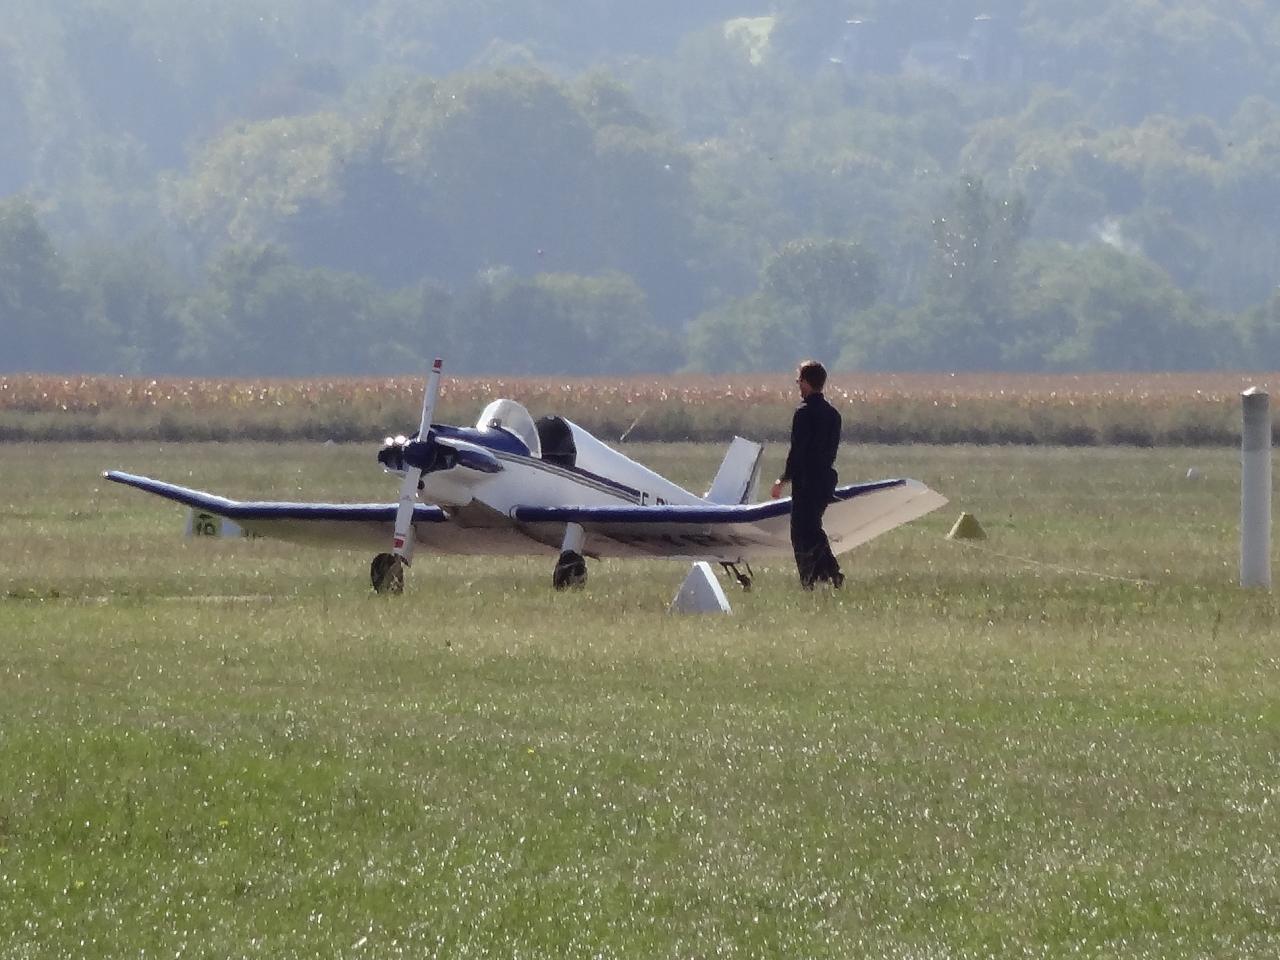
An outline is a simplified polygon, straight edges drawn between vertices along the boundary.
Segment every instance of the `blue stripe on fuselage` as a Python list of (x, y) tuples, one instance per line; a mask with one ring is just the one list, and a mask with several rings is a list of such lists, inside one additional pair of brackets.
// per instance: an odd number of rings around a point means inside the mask
[(601, 491), (624, 497), (639, 504), (641, 491), (606, 477), (595, 474), (577, 467), (567, 467), (548, 463), (539, 459), (530, 457), (501, 457), (501, 459), (509, 459), (595, 488)]
[(527, 445), (512, 432), (502, 429), (483, 429), (434, 424), (430, 427), (431, 433), (441, 437), (461, 440), (492, 450), (529, 458), (532, 454)]
[(549, 463), (533, 456), (527, 445), (512, 433), (503, 429), (481, 429), (432, 424), (431, 432), (441, 437), (459, 439), (493, 451), (509, 461), (530, 466), (551, 473), (601, 488), (608, 492), (621, 495), (638, 502), (641, 496), (639, 490), (614, 480), (577, 467), (568, 467)]

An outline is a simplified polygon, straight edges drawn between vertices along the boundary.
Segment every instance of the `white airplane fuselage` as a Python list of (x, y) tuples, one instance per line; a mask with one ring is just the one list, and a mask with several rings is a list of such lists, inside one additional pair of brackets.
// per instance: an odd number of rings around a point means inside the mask
[[(598, 506), (696, 505), (708, 502), (605, 444), (579, 426), (561, 417), (546, 418), (536, 425), (524, 406), (509, 400), (497, 400), (487, 405), (471, 429), (432, 423), (429, 435), (446, 448), (444, 454), (431, 456), (423, 469), (419, 491), (420, 501), (448, 508), (467, 507), (477, 502), (505, 516), (517, 505), (553, 506), (567, 504)], [(378, 458), (390, 472), (403, 477), (406, 448), (412, 443), (402, 438), (390, 442)]]
[(477, 501), (505, 516), (516, 504), (550, 506), (572, 503), (587, 506), (640, 505), (694, 505), (708, 502), (599, 441), (583, 429), (566, 421), (572, 430), (578, 454), (572, 467), (513, 450), (488, 445), (489, 437), (466, 437), (486, 447), (502, 469), (493, 473), (456, 469), (424, 473), (420, 500), (447, 507), (465, 507)]

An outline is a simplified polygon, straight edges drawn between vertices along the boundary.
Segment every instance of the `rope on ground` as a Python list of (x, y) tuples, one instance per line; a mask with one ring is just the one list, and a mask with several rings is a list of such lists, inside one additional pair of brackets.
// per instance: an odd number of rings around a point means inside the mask
[(1030, 558), (998, 552), (980, 543), (969, 540), (953, 540), (949, 542), (981, 552), (1000, 559), (1069, 574), (1093, 577), (1104, 580), (1122, 582), (1142, 586), (1156, 586), (1155, 582), (1147, 579), (1124, 577), (1058, 564), (1051, 563)]

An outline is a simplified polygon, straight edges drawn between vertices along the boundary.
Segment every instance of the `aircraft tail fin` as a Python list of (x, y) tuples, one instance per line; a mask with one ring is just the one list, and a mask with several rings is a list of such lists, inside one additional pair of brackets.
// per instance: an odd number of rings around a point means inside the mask
[(755, 501), (762, 461), (763, 445), (735, 436), (705, 498), (712, 503), (723, 505), (737, 505)]

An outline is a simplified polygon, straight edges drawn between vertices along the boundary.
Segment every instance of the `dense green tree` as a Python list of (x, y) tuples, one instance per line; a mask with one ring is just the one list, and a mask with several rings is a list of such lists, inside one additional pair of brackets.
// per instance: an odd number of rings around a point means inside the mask
[(433, 85), (429, 97), (402, 100), (389, 129), (387, 156), (421, 198), (420, 203), (439, 224), (439, 240), (429, 248), (446, 275), (472, 272), (490, 265), (508, 265), (525, 272), (539, 269), (549, 251), (554, 263), (571, 263), (592, 244), (579, 201), (581, 186), (590, 179), (593, 131), (567, 89), (545, 74), (501, 71), (496, 73), (471, 75)]
[(198, 238), (213, 250), (222, 242), (283, 242), (306, 264), (359, 269), (394, 287), (428, 278), (449, 282), (495, 266), (508, 266), (519, 273), (623, 271), (637, 278), (672, 326), (680, 324), (701, 298), (692, 268), (697, 246), (692, 224), (691, 163), (683, 149), (653, 128), (620, 88), (590, 83), (579, 93), (539, 72), (500, 71), (408, 84), (389, 97), (374, 120), (354, 126), (333, 115), (275, 120), (235, 130), (211, 144), (198, 163), (198, 176), (180, 190), (180, 208)]
[(369, 352), (372, 370), (383, 374), (420, 373), (428, 368), (433, 357), (447, 357), (450, 370), (466, 371), (464, 350), (476, 333), (458, 308), (455, 296), (447, 290), (428, 281), (385, 294)]
[(998, 323), (957, 304), (924, 304), (908, 309), (884, 308), (862, 315), (847, 330), (841, 365), (868, 369), (1125, 371), (1193, 369), (1235, 361), (1236, 340), (1230, 327), (1177, 289), (1168, 276), (1148, 260), (1101, 243), (1076, 249), (1059, 243), (1034, 244), (1021, 253), (1009, 281), (1009, 299)]
[(1225, 358), (1230, 365), (1238, 369), (1267, 371), (1280, 369), (1280, 292), (1276, 292), (1267, 301), (1246, 312), (1238, 319), (1234, 338), (1223, 338), (1228, 348), (1234, 347), (1235, 353)]
[(72, 285), (71, 274), (39, 220), (31, 202), (21, 198), (0, 201), (0, 345), (0, 371), (67, 372), (101, 368), (109, 331), (89, 326), (81, 304)]
[(241, 126), (212, 141), (195, 160), (192, 177), (178, 184), (174, 192), (174, 211), (203, 250), (216, 251), (221, 245), (280, 242), (283, 224), (291, 217), (302, 216), (313, 205), (329, 206), (341, 200), (344, 180), (356, 152), (355, 134), (349, 122), (334, 114), (318, 114), (306, 117), (280, 119)]
[(631, 373), (670, 370), (680, 362), (678, 339), (652, 322), (645, 296), (632, 279), (616, 274), (593, 277), (563, 274), (542, 274), (526, 280), (509, 271), (499, 271), (484, 279), (460, 305), (467, 329), (459, 341), (460, 367), (473, 372), (531, 374)]
[(211, 373), (233, 369), (245, 375), (298, 376), (373, 372), (375, 351), (382, 335), (381, 312), (385, 305), (375, 287), (360, 276), (322, 269), (306, 269), (292, 263), (283, 249), (263, 246), (228, 247), (215, 261), (205, 288), (188, 303), (183, 320), (188, 330), (182, 355), (184, 366)]
[[(911, 341), (911, 310), (902, 306), (889, 303), (881, 303), (850, 316), (837, 334), (841, 337), (840, 350), (834, 355), (836, 366), (843, 369), (860, 370), (902, 370), (921, 365), (922, 354), (917, 345)], [(932, 367), (938, 364), (936, 360), (923, 366)]]
[(184, 360), (186, 332), (179, 318), (187, 292), (186, 285), (161, 252), (152, 247), (135, 244), (122, 247), (96, 246), (80, 251), (76, 257), (74, 282), (87, 324), (109, 337), (110, 351), (99, 358), (93, 369), (134, 374), (188, 372)]
[(841, 332), (853, 314), (871, 305), (879, 296), (879, 269), (877, 257), (861, 243), (850, 241), (809, 239), (789, 242), (764, 265), (761, 281), (761, 291), (775, 302), (793, 310), (803, 327), (795, 332), (796, 340), (806, 344), (813, 355), (834, 358), (838, 352)]
[(689, 326), (687, 352), (689, 370), (714, 373), (793, 369), (799, 361), (818, 353), (796, 333), (804, 330), (806, 319), (798, 307), (781, 304), (764, 293), (758, 293), (705, 311)]
[(1009, 365), (1030, 369), (1142, 371), (1197, 369), (1226, 358), (1222, 353), (1232, 347), (1222, 339), (1228, 328), (1202, 313), (1197, 304), (1176, 288), (1169, 277), (1151, 262), (1101, 243), (1077, 251), (1054, 245), (1042, 249), (1024, 265), (1019, 277), (1015, 309), (1020, 321), (1006, 349)]
[(1000, 196), (989, 191), (982, 181), (971, 177), (953, 188), (932, 223), (932, 252), (921, 300), (911, 308), (879, 315), (880, 324), (892, 319), (892, 329), (880, 330), (869, 341), (873, 348), (868, 361), (876, 366), (890, 365), (902, 368), (970, 370), (1000, 369), (1008, 365), (1004, 355), (1016, 321), (1012, 302), (1013, 284), (1019, 250), (1029, 227), (1029, 211), (1022, 195)]
[(1003, 197), (991, 193), (980, 179), (967, 179), (952, 191), (943, 212), (933, 220), (933, 258), (927, 292), (930, 307), (941, 312), (978, 318), (981, 324), (996, 330), (1009, 308), (1010, 286), (1019, 247), (1026, 235), (1029, 223), (1029, 213), (1025, 198), (1018, 194)]

